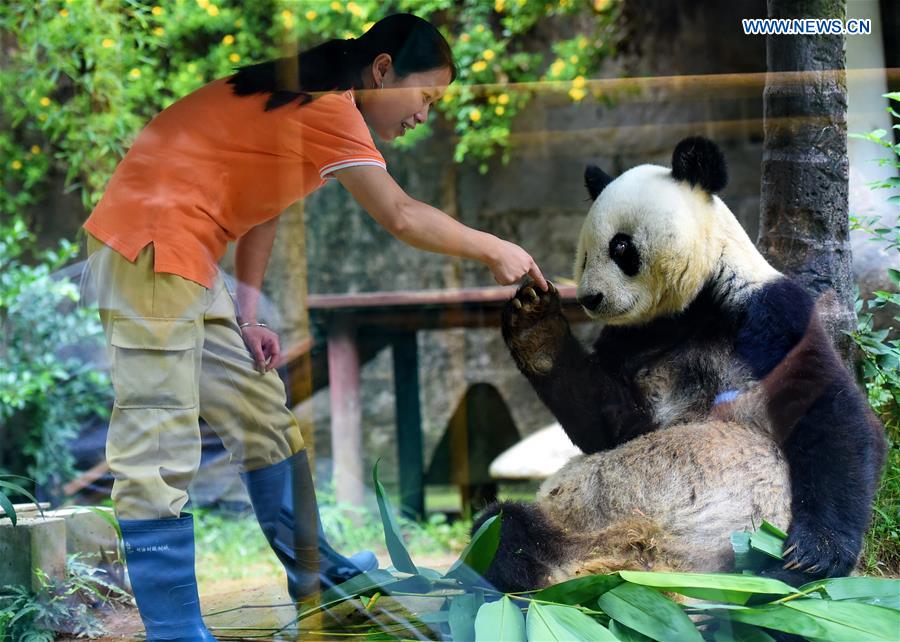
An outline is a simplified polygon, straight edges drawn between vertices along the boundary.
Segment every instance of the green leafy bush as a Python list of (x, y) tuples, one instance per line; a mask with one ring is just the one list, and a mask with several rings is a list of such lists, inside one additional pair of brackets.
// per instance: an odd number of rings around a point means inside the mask
[(0, 642), (52, 642), (58, 633), (69, 633), (78, 637), (95, 638), (104, 634), (104, 630), (96, 616), (99, 608), (126, 604), (131, 601), (131, 596), (107, 577), (105, 571), (82, 562), (77, 554), (67, 559), (67, 579), (59, 584), (38, 570), (39, 587), (34, 593), (22, 586), (0, 586)]
[(51, 492), (74, 476), (74, 464), (67, 442), (76, 436), (84, 420), (95, 415), (106, 416), (111, 398), (109, 380), (81, 352), (100, 348), (102, 333), (96, 311), (80, 307), (78, 284), (54, 273), (78, 253), (74, 244), (63, 240), (58, 249), (34, 256), (34, 239), (19, 216), (9, 223), (0, 223), (0, 441), (4, 446), (0, 467), (24, 473)]
[[(851, 217), (853, 228), (867, 232), (871, 241), (880, 244), (892, 259), (888, 261), (887, 273), (895, 290), (880, 290), (857, 298), (858, 329), (851, 335), (861, 352), (860, 377), (866, 388), (870, 405), (885, 425), (889, 447), (884, 476), (875, 501), (873, 522), (867, 534), (862, 561), (864, 572), (872, 573), (900, 574), (900, 340), (897, 333), (900, 327), (875, 328), (874, 312), (881, 310), (890, 310), (893, 321), (900, 323), (900, 268), (900, 222), (887, 227), (879, 226), (877, 217), (863, 218)], [(885, 148), (890, 152), (889, 156), (879, 160), (879, 164), (900, 170), (900, 146), (894, 145), (887, 131), (879, 129), (866, 134), (850, 134), (851, 137), (868, 140)], [(870, 188), (894, 190), (900, 187), (900, 178), (894, 176), (870, 183)], [(887, 110), (894, 118), (900, 118), (900, 91), (883, 95), (891, 102)], [(887, 197), (887, 202), (900, 207), (900, 194)], [(900, 129), (900, 125), (894, 125), (892, 129)]]

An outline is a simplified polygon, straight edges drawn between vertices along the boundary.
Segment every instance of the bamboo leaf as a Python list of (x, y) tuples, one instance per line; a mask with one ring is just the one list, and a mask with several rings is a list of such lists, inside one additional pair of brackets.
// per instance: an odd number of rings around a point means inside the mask
[(412, 561), (400, 535), (400, 530), (393, 513), (393, 509), (387, 497), (384, 489), (378, 478), (378, 461), (373, 468), (373, 477), (378, 505), (385, 534), (385, 543), (394, 566), (399, 571), (414, 574), (419, 573)]
[(775, 642), (774, 638), (756, 627), (736, 622), (725, 621), (720, 623), (720, 627), (713, 634), (713, 642)]
[(541, 601), (572, 605), (579, 605), (594, 601), (607, 591), (622, 583), (622, 579), (618, 573), (603, 575), (591, 575), (575, 578), (543, 589), (534, 594), (533, 598)]
[(475, 642), (526, 642), (525, 618), (509, 597), (505, 596), (498, 601), (484, 604), (479, 608), (475, 620)]
[(628, 582), (705, 600), (744, 604), (755, 594), (788, 595), (795, 592), (793, 588), (778, 580), (748, 575), (717, 573), (713, 574), (689, 573), (667, 573), (632, 571), (620, 571), (619, 575)]
[(533, 601), (528, 610), (526, 625), (528, 642), (618, 642), (615, 636), (607, 629), (587, 615), (574, 607), (551, 604), (547, 605)]
[(472, 592), (454, 597), (450, 601), (448, 622), (451, 635), (451, 639), (455, 642), (468, 642), (476, 639), (475, 620), (478, 610), (478, 606), (476, 602), (476, 597)]
[(773, 558), (780, 560), (782, 559), (782, 554), (784, 538), (765, 530), (760, 529), (750, 534), (750, 545), (753, 549), (761, 552)]
[(0, 492), (0, 507), (3, 511), (3, 515), (9, 518), (13, 526), (16, 526), (18, 519), (12, 503), (4, 493)]
[(654, 589), (625, 582), (603, 594), (598, 601), (599, 607), (613, 619), (654, 639), (669, 642), (685, 641), (702, 642), (702, 638), (692, 622), (678, 605), (663, 596)]
[(475, 573), (478, 578), (487, 571), (499, 545), (501, 522), (501, 515), (495, 515), (483, 523), (478, 529), (470, 542), (461, 554), (459, 558), (450, 568), (445, 577), (465, 580), (469, 574), (460, 570), (465, 566)]
[[(32, 501), (40, 514), (43, 516), (43, 511), (37, 499), (28, 491), (19, 485), (13, 483), (0, 480), (0, 488), (6, 488), (14, 493), (22, 494)], [(0, 494), (3, 494), (1, 490)]]
[(786, 603), (769, 605), (757, 608), (740, 608), (713, 610), (716, 615), (736, 621), (815, 639), (837, 642), (848, 640), (885, 641), (896, 642), (900, 637), (900, 613), (883, 607), (853, 602), (815, 599), (798, 599)]
[(900, 611), (900, 580), (885, 578), (861, 577), (842, 577), (815, 581), (800, 587), (800, 591), (806, 591), (818, 587), (824, 589), (832, 600), (852, 600), (893, 609)]
[(621, 642), (653, 642), (652, 639), (634, 630), (615, 620), (610, 620), (608, 628), (615, 638)]

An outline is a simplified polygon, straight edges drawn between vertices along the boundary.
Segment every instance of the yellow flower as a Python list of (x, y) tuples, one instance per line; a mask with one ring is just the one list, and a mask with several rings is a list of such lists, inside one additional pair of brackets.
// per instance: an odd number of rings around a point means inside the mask
[(561, 74), (565, 67), (565, 62), (558, 58), (550, 67), (550, 72), (552, 76), (557, 76)]
[(480, 24), (476, 26), (475, 31), (478, 33), (483, 33), (485, 28), (484, 27), (484, 26)]
[(500, 105), (504, 105), (508, 104), (509, 100), (509, 96), (507, 94), (503, 93), (503, 94), (498, 95), (497, 100)]
[(50, 98), (45, 96), (41, 98), (39, 102), (41, 106), (48, 107), (51, 103), (51, 102)]
[(197, 4), (200, 8), (206, 9), (209, 5), (209, 0), (196, 0)]
[(577, 63), (579, 59), (578, 56), (573, 54), (574, 55), (570, 56), (569, 61), (573, 64)]
[(488, 98), (488, 102), (491, 104), (496, 104), (497, 100), (497, 97), (492, 95)]
[(214, 17), (219, 15), (219, 10), (217, 6), (215, 5), (209, 5), (207, 9), (207, 13), (211, 16)]
[(331, 2), (330, 7), (333, 11), (340, 13), (344, 12), (343, 11), (343, 7), (340, 2), (336, 1)]
[(294, 16), (292, 12), (288, 10), (283, 10), (281, 14), (284, 26), (287, 28), (293, 27), (294, 23)]
[(33, 145), (30, 149), (31, 153), (36, 155), (41, 153), (41, 147), (37, 145)]
[(162, 7), (158, 6), (154, 6), (151, 10), (152, 15), (156, 16), (160, 16), (163, 15), (164, 11)]
[(464, 33), (460, 36), (460, 40), (463, 42), (467, 42), (470, 40), (470, 36), (468, 33)]
[(224, 45), (228, 46), (232, 45), (235, 41), (235, 37), (231, 34), (228, 34), (223, 37), (222, 42)]
[(363, 32), (367, 32), (369, 30), (373, 27), (375, 23), (370, 21), (370, 22), (365, 23), (363, 26)]
[(228, 58), (231, 62), (236, 63), (240, 61), (241, 60), (241, 56), (237, 53), (233, 53), (228, 56)]
[(129, 74), (130, 77), (136, 79), (140, 77), (141, 73), (140, 69), (136, 68), (132, 68)]
[(568, 91), (570, 97), (576, 102), (581, 100), (585, 97), (586, 93), (583, 89), (573, 88)]
[(47, 115), (42, 113), (38, 115), (38, 120), (42, 122), (47, 120)]
[(12, 161), (11, 166), (13, 170), (20, 170), (23, 166), (23, 165), (19, 160), (16, 160)]
[(153, 34), (157, 36), (163, 36), (165, 32), (164, 28), (160, 27), (157, 27), (153, 29)]
[(316, 11), (310, 10), (305, 13), (305, 19), (309, 21), (313, 21), (317, 16), (318, 15)]
[(494, 9), (495, 13), (501, 13), (504, 11), (505, 5), (505, 0), (495, 0)]
[(499, 116), (504, 115), (505, 111), (504, 107), (500, 106), (496, 106), (494, 112)]
[(471, 65), (471, 69), (476, 72), (484, 71), (487, 67), (487, 63), (483, 60), (479, 60)]
[(486, 60), (488, 61), (492, 60), (495, 56), (495, 54), (491, 49), (487, 49), (482, 53), (482, 57)]
[(586, 38), (582, 36), (582, 37), (579, 38), (578, 43), (578, 48), (583, 50), (587, 47), (588, 42)]
[(68, 17), (69, 13), (67, 9), (64, 8), (59, 11), (59, 15), (64, 18)]
[(101, 44), (103, 48), (109, 48), (113, 46), (115, 44), (113, 39), (109, 38), (106, 38), (102, 40)]
[(234, 25), (237, 28), (241, 28), (243, 25), (243, 20), (239, 18), (240, 19), (235, 20)]
[(354, 2), (349, 2), (346, 7), (349, 12), (356, 17), (362, 17), (363, 12), (360, 6)]
[(470, 120), (474, 122), (478, 122), (481, 118), (481, 113), (478, 109), (474, 109), (470, 112), (469, 116)]
[(442, 97), (442, 102), (446, 103), (450, 104), (449, 103), (453, 101), (453, 94), (450, 92), (446, 92)]
[(594, 0), (594, 7), (596, 11), (602, 11), (610, 5), (609, 0)]
[(579, 76), (575, 77), (572, 82), (572, 86), (575, 88), (583, 88), (585, 85), (585, 81), (584, 77), (579, 75)]

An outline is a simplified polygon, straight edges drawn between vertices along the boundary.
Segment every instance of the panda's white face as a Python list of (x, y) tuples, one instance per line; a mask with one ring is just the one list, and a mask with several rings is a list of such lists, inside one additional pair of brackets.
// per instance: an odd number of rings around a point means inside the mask
[(574, 268), (579, 300), (591, 318), (613, 325), (642, 324), (664, 315), (682, 311), (696, 296), (709, 277), (721, 251), (721, 245), (714, 241), (718, 199), (699, 187), (692, 188), (688, 182), (675, 180), (668, 168), (651, 165), (642, 165), (627, 171), (603, 189), (589, 211), (580, 235)]

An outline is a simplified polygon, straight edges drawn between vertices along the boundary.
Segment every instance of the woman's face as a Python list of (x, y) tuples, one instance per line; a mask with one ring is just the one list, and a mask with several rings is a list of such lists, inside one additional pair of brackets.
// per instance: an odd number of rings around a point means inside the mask
[(431, 107), (442, 95), (451, 81), (451, 70), (445, 67), (421, 72), (415, 72), (401, 78), (394, 74), (393, 66), (389, 65), (383, 73), (374, 73), (373, 78), (373, 88), (363, 92), (360, 109), (368, 125), (382, 141), (390, 141), (405, 134), (408, 129), (412, 129), (425, 121)]

